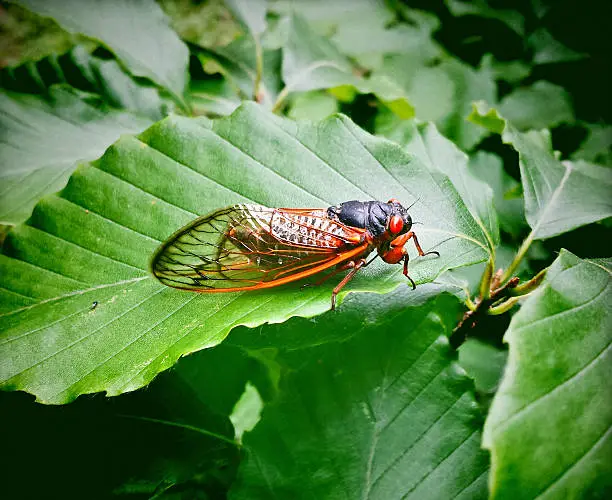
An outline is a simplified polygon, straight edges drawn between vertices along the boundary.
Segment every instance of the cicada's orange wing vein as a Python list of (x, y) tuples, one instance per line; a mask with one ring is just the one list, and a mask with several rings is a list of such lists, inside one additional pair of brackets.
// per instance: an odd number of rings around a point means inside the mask
[(187, 290), (205, 292), (246, 290), (271, 287), (306, 277), (358, 256), (368, 250), (368, 243), (364, 242), (364, 230), (349, 227), (328, 218), (324, 210), (310, 209), (274, 209), (257, 205), (237, 204), (197, 219), (174, 234), (158, 249), (152, 260), (152, 272), (164, 285)]

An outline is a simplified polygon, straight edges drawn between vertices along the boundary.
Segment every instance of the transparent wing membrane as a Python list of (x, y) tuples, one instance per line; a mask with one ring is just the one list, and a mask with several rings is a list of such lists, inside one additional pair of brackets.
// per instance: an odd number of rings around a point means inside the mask
[(274, 209), (256, 205), (239, 204), (215, 212), (195, 220), (170, 237), (158, 250), (152, 260), (152, 273), (163, 283), (172, 287), (195, 291), (229, 291), (268, 287), (302, 278), (348, 260), (366, 249), (367, 245), (361, 243), (363, 231), (350, 228), (327, 218), (324, 210)]

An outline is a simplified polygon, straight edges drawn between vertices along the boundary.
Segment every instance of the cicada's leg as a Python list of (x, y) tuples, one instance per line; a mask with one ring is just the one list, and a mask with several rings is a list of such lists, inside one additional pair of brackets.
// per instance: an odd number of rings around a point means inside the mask
[(367, 265), (365, 259), (360, 259), (355, 261), (351, 261), (344, 266), (343, 267), (352, 269), (350, 271), (340, 282), (332, 291), (331, 304), (331, 309), (335, 311), (336, 300), (336, 296), (341, 290), (355, 275), (361, 268)]
[(413, 240), (419, 256), (424, 256), (428, 255), (433, 254), (437, 255), (438, 257), (440, 256), (439, 252), (435, 251), (431, 251), (425, 252), (422, 249), (420, 245), (417, 237), (416, 234), (411, 231), (408, 234), (408, 239), (412, 238)]
[(435, 251), (424, 252), (419, 243), (416, 234), (411, 231), (394, 239), (390, 244), (389, 250), (384, 253), (381, 256), (384, 261), (391, 264), (403, 262), (403, 274), (408, 278), (411, 283), (413, 290), (417, 287), (413, 279), (408, 275), (408, 268), (409, 256), (405, 246), (409, 239), (413, 239), (416, 248), (419, 255), (422, 256), (433, 254), (440, 256), (439, 252)]
[[(331, 272), (326, 275), (321, 279), (313, 283), (307, 283), (303, 284), (301, 288), (304, 288), (312, 286), (318, 286), (324, 283), (331, 278), (335, 276), (340, 272), (345, 271), (349, 269), (353, 269), (355, 265), (353, 261), (349, 261), (347, 264), (341, 265)], [(361, 266), (361, 268), (367, 267), (372, 261), (376, 259), (379, 255), (377, 254), (372, 258)]]
[(409, 276), (408, 272), (408, 268), (409, 256), (407, 252), (404, 254), (403, 261), (404, 265), (403, 266), (403, 274), (411, 283), (413, 291), (414, 290), (416, 289), (416, 284), (413, 279)]
[(348, 263), (337, 268), (325, 275), (319, 280), (313, 283), (306, 283), (301, 286), (302, 289), (308, 287), (315, 286), (319, 286), (324, 283), (331, 278), (335, 276), (339, 273), (348, 269), (350, 269), (354, 266), (351, 266), (352, 262)]

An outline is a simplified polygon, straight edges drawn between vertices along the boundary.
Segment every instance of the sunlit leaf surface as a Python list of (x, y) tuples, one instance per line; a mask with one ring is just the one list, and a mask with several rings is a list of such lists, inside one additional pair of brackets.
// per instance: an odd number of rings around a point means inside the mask
[[(220, 343), (232, 327), (283, 321), (292, 316), (312, 316), (328, 310), (334, 279), (322, 286), (302, 290), (298, 284), (256, 293), (193, 294), (162, 286), (147, 273), (150, 256), (161, 241), (195, 217), (238, 202), (253, 202), (273, 207), (326, 207), (342, 201), (398, 198), (407, 205), (419, 198), (412, 211), (423, 248), (439, 250), (440, 258), (413, 258), (410, 273), (417, 283), (429, 282), (446, 269), (481, 261), (487, 257), (486, 237), (445, 175), (429, 169), (424, 161), (403, 151), (399, 146), (364, 132), (343, 116), (334, 116), (320, 123), (297, 123), (271, 115), (255, 104), (245, 104), (229, 117), (215, 121), (170, 117), (158, 123), (138, 137), (124, 136), (98, 161), (81, 165), (62, 192), (39, 203), (28, 225), (18, 226), (7, 236), (0, 261), (2, 280), (2, 362), (1, 381), (5, 388), (23, 389), (36, 394), (41, 401), (57, 403), (69, 401), (81, 393), (105, 390), (112, 395), (141, 387), (184, 354)], [(369, 267), (347, 290), (390, 291), (406, 283), (399, 266), (381, 264)]]
[(554, 499), (579, 498), (603, 498), (610, 487), (611, 470), (609, 457), (612, 452), (612, 401), (609, 396), (609, 382), (612, 375), (612, 316), (610, 306), (612, 299), (612, 277), (609, 265), (582, 260), (563, 250), (548, 272), (545, 284), (532, 295), (513, 318), (504, 340), (509, 344), (508, 364), (485, 425), (484, 443), (492, 455), (491, 487), (493, 499), (537, 498)]

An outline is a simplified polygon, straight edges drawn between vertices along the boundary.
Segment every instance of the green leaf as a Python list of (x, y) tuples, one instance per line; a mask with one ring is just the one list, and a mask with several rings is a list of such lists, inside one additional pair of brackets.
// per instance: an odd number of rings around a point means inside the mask
[[(332, 39), (342, 53), (353, 58), (362, 66), (369, 69), (377, 69), (382, 62), (385, 55), (392, 54), (408, 54), (417, 55), (423, 60), (431, 60), (442, 55), (443, 51), (433, 38), (433, 34), (438, 28), (440, 23), (437, 17), (429, 12), (412, 9), (399, 5), (406, 23), (390, 22), (381, 16), (377, 20), (374, 14), (365, 13), (361, 15), (351, 8), (339, 21), (333, 34)], [(382, 3), (374, 2), (365, 2), (372, 6), (380, 7)]]
[[(455, 321), (459, 303), (456, 298), (443, 296), (417, 308), (404, 308), (401, 301), (411, 293), (405, 289), (392, 296), (386, 306), (379, 310), (353, 309), (345, 327), (354, 331), (352, 339), (284, 355), (290, 366), (296, 367), (283, 382), (281, 396), (266, 407), (256, 428), (243, 437), (247, 453), (230, 494), (230, 498), (382, 498), (486, 498), (487, 455), (480, 449), (479, 410), (474, 400), (471, 382), (456, 362), (447, 337)], [(320, 318), (317, 328), (332, 331), (335, 327), (334, 314)]]
[(352, 67), (349, 61), (329, 40), (314, 33), (305, 21), (297, 15), (287, 16), (283, 22), (289, 23), (287, 28), (289, 35), (283, 50), (282, 74), (286, 87), (284, 92), (316, 90), (334, 87), (349, 84), (353, 85), (359, 80), (352, 73)]
[[(444, 292), (458, 294), (461, 290), (453, 284), (440, 283), (442, 276), (433, 283), (422, 284), (414, 290), (407, 290), (402, 286), (390, 294), (358, 293), (348, 295), (342, 305), (342, 315), (329, 311), (320, 316), (308, 318), (294, 317), (284, 324), (268, 324), (254, 335), (252, 329), (241, 327), (234, 329), (221, 347), (230, 346), (244, 350), (252, 355), (256, 352), (285, 350), (292, 351), (307, 349), (329, 343), (346, 341), (355, 335), (356, 330), (353, 326), (355, 322), (363, 321), (365, 325), (370, 325), (391, 312), (420, 306)], [(364, 321), (364, 310), (370, 313)], [(320, 328), (321, 320), (324, 320), (325, 328)]]
[(396, 85), (399, 91), (395, 97), (404, 96), (415, 108), (414, 113), (417, 118), (426, 121), (434, 121), (442, 119), (451, 113), (454, 108), (454, 97), (455, 87), (453, 82), (444, 70), (438, 66), (429, 67), (419, 53), (408, 55), (392, 55), (385, 57), (383, 64), (373, 75), (371, 79), (387, 80)]
[(489, 7), (487, 0), (474, 0), (470, 1), (454, 0), (445, 0), (445, 3), (453, 16), (458, 17), (469, 15), (498, 20), (505, 24), (517, 34), (522, 37), (525, 31), (524, 24), (525, 20), (523, 15), (518, 11), (507, 9), (500, 9)]
[[(461, 149), (470, 150), (487, 134), (465, 121), (474, 100), (482, 99), (490, 103), (496, 102), (496, 89), (491, 69), (485, 65), (476, 70), (454, 59), (447, 59), (435, 66), (418, 55), (394, 55), (386, 57), (380, 69), (374, 73), (372, 77), (387, 78), (403, 91), (403, 95), (414, 106), (416, 118), (434, 121), (442, 133), (457, 144)], [(392, 128), (401, 120), (383, 121), (377, 116), (377, 132), (381, 132), (381, 123), (384, 123), (384, 128)]]
[(251, 34), (255, 36), (262, 34), (266, 28), (266, 18), (267, 0), (225, 0), (226, 5), (239, 20), (242, 23), (246, 26)]
[(294, 120), (307, 120), (316, 121), (321, 120), (334, 113), (339, 111), (339, 104), (336, 98), (329, 94), (318, 91), (310, 91), (312, 92), (298, 93), (292, 97), (287, 115)]
[(516, 239), (527, 226), (524, 210), (524, 201), (521, 194), (516, 194), (521, 185), (505, 172), (502, 159), (497, 155), (483, 151), (479, 151), (470, 157), (469, 168), (477, 178), (487, 183), (493, 190), (493, 204), (497, 213), (500, 229), (511, 235)]
[(557, 40), (544, 28), (539, 28), (530, 35), (527, 42), (533, 51), (533, 60), (535, 64), (549, 64), (573, 61), (583, 59), (589, 55), (575, 51), (567, 47)]
[(369, 0), (338, 0), (331, 2), (324, 0), (310, 0), (302, 2), (295, 2), (291, 0), (269, 0), (270, 11), (280, 15), (297, 14), (308, 22), (319, 35), (328, 36), (335, 32), (341, 24), (365, 17), (370, 18), (375, 25), (385, 25), (394, 20), (394, 12), (382, 3)]
[(134, 133), (146, 128), (151, 122), (146, 119), (121, 111), (98, 108), (86, 102), (74, 91), (67, 88), (55, 87), (50, 90), (49, 103), (38, 96), (0, 92), (0, 135), (1, 141), (0, 156), (2, 187), (0, 191), (0, 224), (17, 224), (26, 220), (30, 215), (36, 203), (44, 196), (62, 189), (79, 161), (98, 157), (103, 151), (123, 133)]
[(189, 0), (159, 0), (158, 2), (170, 20), (171, 26), (181, 39), (185, 40), (204, 48), (212, 48), (226, 46), (241, 33), (241, 27), (234, 19), (224, 3), (220, 1), (202, 2), (193, 2)]
[[(235, 96), (233, 100), (254, 99), (255, 83), (257, 76), (257, 66), (255, 40), (249, 36), (242, 36), (226, 46), (212, 50), (202, 50), (196, 53), (203, 66), (204, 71), (208, 73), (221, 73), (234, 89)], [(280, 76), (281, 55), (279, 50), (264, 50), (263, 55), (263, 74), (259, 89), (260, 94), (258, 98), (260, 103), (270, 109), (276, 100), (281, 85)]]
[(84, 46), (80, 45), (60, 56), (52, 55), (35, 63), (30, 62), (15, 68), (4, 68), (0, 74), (0, 82), (3, 87), (19, 92), (30, 92), (48, 96), (51, 86), (58, 84), (66, 84), (83, 91), (97, 94), (108, 106), (128, 110), (156, 121), (166, 115), (171, 107), (167, 99), (162, 99), (158, 88), (144, 85), (135, 81), (131, 76), (124, 71), (116, 60), (107, 60), (92, 56)]
[(19, 0), (23, 5), (40, 15), (53, 18), (60, 26), (72, 33), (79, 33), (99, 41), (115, 53), (134, 76), (145, 77), (167, 89), (181, 102), (187, 80), (188, 50), (185, 45), (168, 25), (167, 17), (156, 3), (144, 0), (109, 0), (92, 4), (77, 0)]
[(56, 23), (49, 19), (42, 18), (19, 5), (4, 2), (2, 13), (2, 30), (0, 34), (0, 58), (3, 66), (16, 66), (29, 61), (37, 61), (50, 55), (63, 53), (70, 49), (75, 43), (74, 36), (61, 29)]
[(487, 236), (489, 240), (489, 247), (492, 251), (499, 242), (499, 228), (497, 215), (493, 206), (493, 193), (491, 187), (474, 176), (468, 167), (468, 157), (450, 141), (441, 135), (433, 124), (417, 124), (413, 121), (405, 121), (386, 136), (401, 145), (408, 151), (425, 160), (431, 169), (437, 169), (447, 175), (469, 208), (473, 217)]
[[(159, 378), (145, 390), (109, 400), (103, 397), (82, 398), (67, 407), (48, 407), (35, 403), (30, 396), (22, 393), (0, 393), (0, 405), (6, 409), (0, 434), (3, 445), (14, 450), (13, 459), (3, 459), (3, 498), (54, 498), (73, 499), (82, 498), (84, 491), (87, 498), (171, 498), (175, 495), (185, 498), (202, 498), (203, 493), (217, 499), (220, 491), (227, 491), (234, 478), (240, 458), (238, 449), (233, 440), (234, 430), (226, 415), (215, 414), (194, 389), (172, 371)], [(217, 388), (225, 388), (225, 380), (211, 379)], [(73, 476), (68, 483), (63, 478), (68, 469)], [(40, 447), (36, 454), (30, 453), (34, 446)]]
[(522, 133), (516, 130), (513, 125), (500, 116), (495, 109), (491, 109), (479, 102), (470, 116), (472, 121), (501, 134), (504, 142), (510, 145), (518, 152), (525, 203), (526, 218), (532, 230), (531, 239), (545, 239), (571, 230), (586, 224), (612, 216), (612, 199), (609, 194), (612, 187), (612, 172), (602, 167), (586, 170), (574, 168), (571, 163), (563, 164), (542, 146), (540, 138), (535, 138), (532, 134)]
[(255, 386), (247, 382), (243, 393), (233, 409), (230, 419), (235, 429), (235, 439), (240, 442), (244, 433), (253, 430), (260, 418), (260, 414), (263, 408), (263, 401)]
[(485, 393), (494, 393), (498, 386), (503, 373), (507, 358), (507, 352), (474, 338), (468, 338), (459, 348), (459, 363), (474, 380), (476, 389)]
[(518, 88), (503, 98), (499, 105), (500, 113), (514, 125), (518, 130), (552, 128), (563, 123), (573, 123), (574, 115), (569, 95), (564, 88), (545, 81), (538, 81), (530, 87)]
[(492, 104), (497, 101), (497, 94), (496, 87), (491, 70), (485, 67), (481, 67), (476, 70), (458, 60), (452, 59), (445, 62), (442, 66), (453, 82), (455, 87), (454, 99), (455, 105), (454, 111), (437, 124), (442, 133), (454, 142), (464, 151), (470, 151), (487, 133), (467, 123), (467, 117), (471, 111), (473, 102), (479, 100)]
[(562, 251), (549, 270), (544, 284), (531, 295), (513, 318), (505, 337), (509, 347), (508, 363), (500, 388), (495, 397), (485, 425), (484, 445), (491, 450), (492, 462), (490, 485), (493, 499), (518, 498), (604, 498), (611, 485), (612, 470), (609, 458), (612, 451), (612, 401), (609, 396), (609, 381), (612, 376), (612, 317), (610, 310), (612, 283), (610, 268), (580, 259), (566, 251)]
[(484, 55), (480, 65), (492, 73), (495, 80), (502, 80), (515, 85), (529, 76), (532, 69), (530, 65), (520, 60), (500, 61), (496, 60), (492, 54), (489, 53)]
[(190, 81), (190, 90), (187, 98), (194, 115), (223, 116), (231, 114), (242, 102), (237, 95), (234, 87), (225, 79), (197, 80)]
[(407, 22), (396, 22), (398, 14), (388, 5), (383, 2), (367, 0), (336, 0), (332, 2), (321, 0), (312, 0), (300, 2), (277, 0), (271, 2), (271, 9), (278, 14), (288, 15), (295, 13), (303, 17), (318, 35), (329, 37), (341, 53), (352, 58), (362, 67), (372, 69), (378, 68), (382, 62), (383, 56), (387, 54), (418, 54), (425, 59), (431, 59), (442, 54), (441, 48), (433, 41), (432, 34), (440, 26), (436, 16), (428, 12), (406, 8), (401, 5), (393, 6)]
[(587, 124), (588, 136), (577, 151), (572, 155), (572, 159), (576, 160), (580, 159), (609, 166), (612, 166), (612, 126), (608, 125), (594, 124)]
[[(407, 205), (420, 196), (420, 202), (411, 209), (413, 217), (424, 224), (417, 229), (423, 249), (438, 249), (441, 258), (415, 258), (411, 263), (411, 275), (419, 284), (431, 281), (445, 270), (487, 259), (487, 239), (444, 174), (428, 170), (424, 161), (388, 141), (371, 136), (340, 115), (318, 123), (298, 123), (274, 116), (254, 103), (245, 103), (229, 117), (211, 121), (173, 116), (159, 122), (137, 138), (125, 135), (95, 163), (81, 165), (60, 195), (48, 197), (38, 205), (27, 225), (17, 227), (7, 235), (0, 258), (2, 334), (0, 379), (4, 388), (26, 390), (47, 404), (68, 402), (80, 394), (105, 390), (110, 396), (145, 386), (159, 372), (173, 365), (180, 356), (220, 343), (234, 326), (281, 322), (293, 316), (313, 316), (329, 309), (332, 283), (303, 289), (297, 284), (252, 293), (191, 294), (165, 287), (148, 275), (148, 262), (155, 248), (174, 231), (197, 216), (234, 203), (253, 202), (273, 207), (326, 207), (344, 200), (399, 198)], [(346, 290), (387, 292), (407, 283), (398, 266), (371, 265)]]

